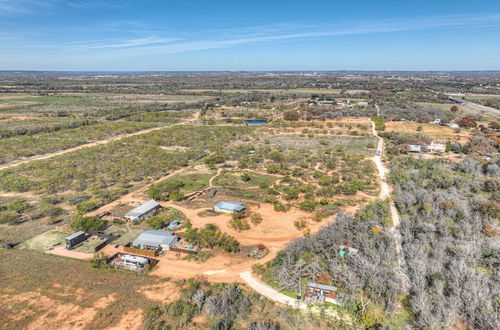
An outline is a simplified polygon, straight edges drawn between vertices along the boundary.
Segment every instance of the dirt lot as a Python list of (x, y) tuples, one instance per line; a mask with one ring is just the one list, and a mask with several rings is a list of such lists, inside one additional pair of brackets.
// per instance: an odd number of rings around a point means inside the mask
[[(461, 143), (469, 142), (471, 135), (468, 130), (461, 128), (459, 132), (455, 134), (455, 129), (450, 127), (432, 124), (411, 122), (394, 122), (388, 121), (390, 122), (386, 122), (386, 131), (389, 132), (395, 131), (403, 133), (409, 133), (413, 134), (420, 133), (425, 134), (435, 140), (439, 142), (446, 142), (449, 140), (453, 142), (457, 141)], [(421, 131), (417, 131), (418, 126), (422, 128)]]

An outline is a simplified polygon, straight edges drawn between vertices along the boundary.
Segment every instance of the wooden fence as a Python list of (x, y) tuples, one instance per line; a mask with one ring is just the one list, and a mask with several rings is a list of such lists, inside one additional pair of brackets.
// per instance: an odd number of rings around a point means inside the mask
[(156, 250), (147, 250), (139, 249), (131, 247), (124, 246), (124, 252), (140, 255), (148, 257), (156, 257), (161, 250), (161, 248), (157, 248)]

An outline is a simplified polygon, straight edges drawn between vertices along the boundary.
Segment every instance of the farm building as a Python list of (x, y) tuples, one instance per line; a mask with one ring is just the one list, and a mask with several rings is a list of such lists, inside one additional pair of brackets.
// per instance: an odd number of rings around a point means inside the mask
[(86, 240), (88, 237), (84, 231), (79, 231), (70, 235), (65, 238), (66, 243), (65, 245), (68, 249), (73, 247)]
[(155, 250), (160, 247), (164, 250), (168, 250), (172, 247), (178, 242), (179, 238), (171, 232), (162, 230), (148, 230), (148, 231), (141, 233), (132, 243), (133, 248), (137, 246), (143, 249), (148, 249)]
[(305, 295), (305, 299), (307, 303), (322, 302), (327, 302), (336, 303), (336, 294), (337, 288), (333, 286), (309, 282), (306, 287)]
[(240, 212), (246, 209), (246, 208), (243, 204), (239, 202), (229, 201), (221, 201), (214, 206), (214, 210), (217, 212), (227, 213), (232, 214), (230, 213)]
[(129, 219), (130, 220), (141, 220), (155, 213), (161, 207), (155, 200), (151, 200), (131, 210), (125, 214), (125, 218)]

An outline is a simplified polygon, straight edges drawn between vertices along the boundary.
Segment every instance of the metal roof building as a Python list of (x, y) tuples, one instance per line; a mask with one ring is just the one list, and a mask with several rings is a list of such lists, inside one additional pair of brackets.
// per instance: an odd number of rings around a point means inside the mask
[(164, 250), (168, 250), (176, 244), (179, 239), (174, 233), (168, 231), (160, 230), (149, 230), (142, 233), (132, 242), (132, 246), (138, 246), (143, 249), (156, 249), (160, 247)]
[(239, 212), (245, 210), (245, 206), (242, 203), (233, 201), (221, 201), (214, 206), (214, 210), (218, 212), (230, 213)]
[(125, 214), (125, 218), (132, 220), (140, 220), (145, 218), (153, 213), (158, 209), (161, 207), (155, 200), (151, 200), (131, 210)]

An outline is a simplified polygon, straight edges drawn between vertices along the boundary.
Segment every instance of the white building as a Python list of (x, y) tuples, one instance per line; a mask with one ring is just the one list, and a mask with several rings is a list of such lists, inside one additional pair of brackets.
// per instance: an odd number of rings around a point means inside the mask
[(445, 152), (446, 150), (446, 145), (442, 143), (438, 143), (433, 141), (427, 148), (430, 152)]

